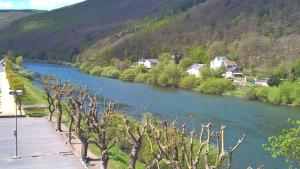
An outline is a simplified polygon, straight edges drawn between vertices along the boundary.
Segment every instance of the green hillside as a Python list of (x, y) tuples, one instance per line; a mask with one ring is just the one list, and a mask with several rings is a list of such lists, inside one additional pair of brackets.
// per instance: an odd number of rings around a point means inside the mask
[(28, 10), (0, 10), (0, 29), (9, 25), (16, 20), (20, 19), (27, 16), (41, 12), (42, 11)]
[[(175, 53), (176, 52), (186, 54), (187, 49), (193, 46), (203, 46), (207, 51), (210, 57), (217, 55), (227, 55), (231, 57), (240, 64), (247, 67), (260, 67), (273, 66), (280, 63), (287, 64), (291, 64), (295, 59), (300, 57), (300, 49), (298, 45), (300, 42), (300, 1), (296, 0), (288, 0), (284, 1), (278, 0), (253, 0), (249, 1), (231, 0), (209, 0), (194, 7), (184, 13), (181, 13), (171, 17), (156, 20), (151, 22), (143, 29), (132, 35), (110, 42), (110, 56), (115, 57), (126, 58), (130, 56), (134, 60), (142, 56), (148, 56), (157, 57), (160, 53), (165, 52)], [(88, 57), (92, 60), (99, 59), (99, 51), (106, 45), (98, 45), (108, 43), (101, 41), (80, 55), (79, 59)]]
[(171, 15), (186, 10), (195, 4), (201, 2), (201, 0), (88, 0), (81, 3), (71, 6), (27, 17), (15, 22), (8, 28), (1, 31), (0, 40), (0, 49), (2, 53), (12, 50), (16, 54), (22, 54), (24, 57), (31, 58), (59, 60), (66, 60), (70, 61), (76, 55), (88, 46), (92, 44), (97, 40), (104, 38), (119, 31), (124, 29), (129, 25), (137, 21), (142, 20), (146, 17), (158, 16), (163, 17), (167, 15)]

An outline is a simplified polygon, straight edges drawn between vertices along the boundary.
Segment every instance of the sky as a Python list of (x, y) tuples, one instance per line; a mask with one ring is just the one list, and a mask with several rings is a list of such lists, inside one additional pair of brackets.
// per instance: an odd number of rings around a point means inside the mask
[(0, 0), (0, 9), (30, 9), (47, 10), (51, 10), (59, 8), (70, 5), (84, 1), (85, 0)]

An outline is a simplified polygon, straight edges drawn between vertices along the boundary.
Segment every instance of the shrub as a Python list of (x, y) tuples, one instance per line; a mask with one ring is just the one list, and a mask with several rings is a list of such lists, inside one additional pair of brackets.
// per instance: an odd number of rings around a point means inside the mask
[(250, 100), (257, 100), (256, 89), (257, 88), (251, 87), (247, 89), (246, 92), (246, 98)]
[(213, 94), (221, 94), (225, 92), (226, 91), (233, 90), (235, 87), (233, 83), (230, 80), (226, 79), (211, 78), (206, 81), (202, 82), (202, 83), (196, 90), (204, 93)]
[(263, 100), (263, 101), (267, 100), (270, 89), (269, 87), (258, 87), (260, 88), (256, 88), (256, 96), (257, 96), (259, 100)]
[(281, 99), (280, 92), (279, 88), (271, 88), (268, 94), (268, 101), (273, 104), (279, 104), (281, 103)]
[(80, 68), (81, 71), (86, 72), (88, 73), (92, 65), (90, 63), (84, 62), (86, 63), (82, 63), (79, 68)]
[(281, 99), (281, 104), (283, 105), (292, 104), (295, 96), (294, 94), (295, 92), (295, 88), (296, 86), (290, 82), (285, 82), (283, 83), (279, 86), (279, 87)]
[(126, 70), (122, 73), (120, 77), (122, 80), (129, 81), (134, 81), (136, 77), (138, 74), (137, 70), (135, 69), (128, 69)]
[(35, 75), (35, 73), (26, 71), (24, 70), (20, 70), (18, 73), (19, 75), (28, 79), (33, 80)]
[(104, 67), (102, 73), (101, 71), (101, 76), (112, 78), (118, 78), (120, 75), (120, 73), (116, 68), (112, 67)]
[(300, 59), (298, 59), (293, 65), (291, 71), (293, 80), (297, 80), (295, 79), (300, 78)]
[(201, 78), (204, 80), (206, 80), (210, 78), (217, 78), (221, 77), (221, 75), (220, 71), (216, 70), (206, 67), (202, 69), (201, 70)]
[(282, 65), (278, 65), (280, 66), (275, 67), (272, 72), (269, 78), (268, 83), (271, 86), (279, 86), (277, 85), (281, 84), (281, 79), (287, 78), (288, 74), (287, 76), (287, 72), (284, 66)]
[(102, 71), (103, 71), (103, 68), (100, 66), (97, 66), (93, 67), (90, 71), (91, 74), (96, 76), (100, 76)]
[(24, 57), (21, 56), (17, 57), (15, 61), (18, 66), (21, 66), (23, 62), (23, 58)]
[(134, 81), (136, 82), (143, 83), (141, 82), (146, 82), (149, 77), (149, 74), (147, 73), (141, 73), (143, 74), (139, 74), (136, 76)]
[(196, 77), (192, 76), (188, 76), (184, 77), (182, 80), (181, 78), (180, 85), (178, 85), (182, 88), (189, 89), (193, 89), (197, 87), (200, 83), (200, 79)]

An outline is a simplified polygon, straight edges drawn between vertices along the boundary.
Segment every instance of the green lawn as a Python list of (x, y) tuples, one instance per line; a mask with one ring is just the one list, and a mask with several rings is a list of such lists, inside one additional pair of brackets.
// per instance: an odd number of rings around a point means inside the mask
[[(128, 155), (117, 147), (112, 147), (109, 152), (109, 157), (110, 159), (108, 164), (108, 168), (117, 169), (124, 169), (128, 168), (130, 159), (129, 155)], [(90, 151), (94, 154), (99, 155), (100, 153), (100, 152), (99, 148), (95, 145), (94, 144), (90, 144), (89, 147)], [(136, 167), (136, 169), (144, 169), (145, 167), (145, 165), (140, 162), (137, 162)]]
[[(22, 98), (22, 104), (25, 105), (47, 105), (47, 102), (44, 97), (45, 95), (42, 90), (35, 86), (30, 80), (23, 77), (20, 77), (24, 85), (24, 94)], [(29, 109), (24, 109), (24, 110), (26, 114), (27, 115), (31, 117), (40, 117), (47, 116), (48, 114), (48, 110), (39, 108), (37, 109), (31, 108), (27, 108)]]

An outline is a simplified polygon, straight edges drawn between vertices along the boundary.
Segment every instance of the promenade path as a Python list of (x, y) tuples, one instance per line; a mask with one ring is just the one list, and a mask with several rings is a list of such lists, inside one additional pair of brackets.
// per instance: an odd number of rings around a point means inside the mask
[(0, 118), (0, 168), (7, 169), (84, 169), (84, 168), (80, 161), (73, 153), (70, 145), (65, 143), (61, 137), (61, 135), (53, 129), (51, 125), (46, 118), (19, 118), (18, 122), (18, 147), (20, 159), (15, 159), (11, 158), (15, 155), (15, 139), (13, 135), (13, 130), (15, 127), (15, 118)]
[(6, 77), (6, 72), (0, 70), (0, 113), (1, 111), (0, 116), (6, 116), (15, 115), (16, 111), (16, 108), (14, 96), (9, 94), (10, 88), (9, 90), (9, 85), (8, 81)]

